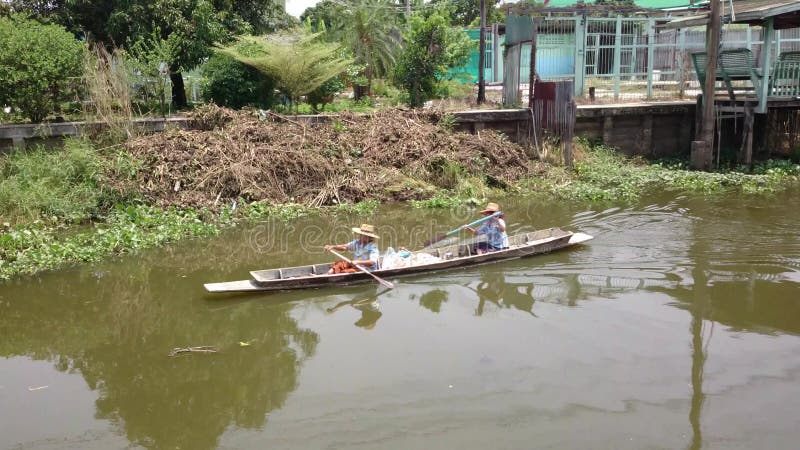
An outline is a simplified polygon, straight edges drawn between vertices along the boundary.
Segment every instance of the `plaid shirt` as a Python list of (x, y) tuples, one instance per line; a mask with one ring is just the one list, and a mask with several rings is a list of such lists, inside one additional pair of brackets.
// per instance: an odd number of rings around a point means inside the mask
[(496, 249), (506, 248), (509, 247), (508, 237), (506, 232), (499, 230), (501, 223), (504, 229), (506, 225), (504, 220), (497, 218), (496, 221), (491, 219), (483, 224), (475, 231), (479, 234), (486, 235), (487, 244)]
[(357, 261), (370, 260), (375, 262), (375, 265), (371, 266), (361, 266), (370, 271), (379, 269), (379, 251), (372, 241), (364, 244), (357, 238), (350, 242), (347, 246), (350, 251), (354, 252), (354, 260)]

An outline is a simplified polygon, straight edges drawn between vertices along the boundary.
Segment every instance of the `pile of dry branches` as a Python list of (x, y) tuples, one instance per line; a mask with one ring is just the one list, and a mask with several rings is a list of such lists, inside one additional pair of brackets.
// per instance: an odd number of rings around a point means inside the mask
[(312, 125), (269, 113), (265, 116), (248, 112), (236, 112), (215, 107), (210, 107), (196, 113), (193, 118), (197, 130), (174, 130), (133, 139), (127, 143), (127, 150), (143, 164), (133, 187), (157, 204), (210, 207), (241, 197), (248, 201), (265, 200), (276, 203), (291, 201), (315, 205), (397, 197), (397, 191), (388, 188), (411, 178), (440, 187), (442, 166), (457, 167), (468, 176), (487, 176), (510, 183), (529, 173), (529, 161), (522, 147), (512, 143), (499, 133), (485, 132), (475, 135), (450, 131), (438, 124), (442, 113), (422, 111), (384, 110), (369, 116), (341, 114), (324, 124)]

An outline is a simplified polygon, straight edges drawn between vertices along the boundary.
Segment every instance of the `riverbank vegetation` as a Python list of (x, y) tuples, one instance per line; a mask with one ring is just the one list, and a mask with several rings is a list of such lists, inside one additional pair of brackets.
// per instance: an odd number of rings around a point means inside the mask
[(752, 171), (728, 169), (714, 173), (688, 171), (684, 162), (649, 161), (621, 156), (614, 149), (577, 140), (575, 170), (529, 156), (533, 152), (490, 130), (474, 135), (454, 131), (452, 120), (443, 112), (427, 110), (385, 110), (368, 117), (342, 113), (325, 124), (307, 125), (282, 116), (211, 107), (194, 113), (195, 130), (174, 130), (127, 139), (117, 144), (100, 146), (100, 140), (68, 139), (62, 148), (18, 150), (0, 159), (0, 278), (29, 274), (73, 263), (92, 261), (190, 237), (209, 236), (244, 220), (290, 220), (311, 214), (343, 214), (365, 218), (375, 212), (381, 202), (406, 201), (415, 208), (449, 208), (512, 196), (530, 196), (545, 201), (564, 198), (589, 202), (623, 202), (635, 199), (653, 188), (698, 195), (729, 192), (761, 196), (798, 182), (800, 166), (788, 161), (759, 162)]
[(635, 200), (650, 189), (669, 190), (682, 194), (720, 194), (724, 193), (757, 194), (766, 194), (783, 189), (800, 178), (800, 165), (788, 160), (770, 160), (758, 162), (751, 168), (744, 166), (728, 167), (716, 172), (690, 171), (685, 160), (649, 161), (639, 157), (631, 158), (623, 156), (615, 149), (577, 138), (577, 155), (574, 172), (567, 172), (564, 168), (554, 167), (539, 176), (524, 181), (520, 186), (523, 191), (532, 191), (561, 198), (586, 201), (620, 201)]
[[(62, 148), (17, 150), (0, 157), (0, 278), (29, 274), (71, 263), (95, 260), (193, 236), (209, 236), (242, 220), (289, 220), (309, 214), (371, 215), (381, 202), (404, 201), (417, 208), (450, 208), (514, 194), (590, 201), (628, 201), (655, 187), (706, 194), (733, 190), (746, 194), (771, 193), (797, 180), (800, 167), (786, 162), (765, 162), (745, 171), (731, 169), (712, 174), (687, 171), (682, 163), (627, 159), (608, 148), (579, 141), (574, 171), (561, 167), (547, 150), (534, 152), (510, 141), (503, 134), (487, 130), (474, 135), (454, 131), (457, 124), (442, 108), (399, 110), (398, 104), (420, 106), (435, 98), (471, 99), (473, 79), (457, 73), (475, 46), (461, 29), (475, 20), (474, 8), (461, 0), (437, 0), (407, 16), (387, 0), (324, 1), (307, 11), (300, 22), (287, 16), (278, 2), (124, 2), (97, 9), (87, 2), (0, 2), (0, 121), (81, 118), (103, 122), (105, 130), (80, 139), (67, 139)], [(145, 135), (132, 123), (135, 115), (167, 113), (188, 106), (183, 73), (200, 73), (202, 103), (189, 112), (194, 128)], [(337, 110), (325, 123), (311, 125), (290, 114)]]

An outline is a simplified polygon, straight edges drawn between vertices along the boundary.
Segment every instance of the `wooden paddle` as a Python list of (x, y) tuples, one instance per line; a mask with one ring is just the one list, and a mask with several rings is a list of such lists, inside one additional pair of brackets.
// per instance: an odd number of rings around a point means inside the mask
[(387, 281), (377, 276), (373, 273), (365, 268), (355, 263), (349, 259), (342, 255), (331, 249), (330, 252), (341, 259), (353, 265), (360, 270), (365, 273), (366, 273), (372, 277), (382, 285), (392, 290), (395, 287), (393, 283)]
[(428, 241), (424, 244), (424, 248), (430, 247), (431, 245), (440, 241), (454, 234), (459, 232), (463, 229), (468, 227), (472, 227), (490, 219), (499, 216), (503, 214), (500, 210), (490, 215), (477, 220), (448, 232), (433, 239)]

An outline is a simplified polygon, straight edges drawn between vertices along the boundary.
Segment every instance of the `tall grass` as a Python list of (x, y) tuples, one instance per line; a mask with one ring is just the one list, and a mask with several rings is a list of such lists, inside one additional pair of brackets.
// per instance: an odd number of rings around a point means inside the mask
[(131, 81), (128, 75), (129, 71), (122, 53), (118, 50), (109, 51), (99, 44), (95, 44), (87, 54), (84, 65), (84, 82), (89, 101), (85, 105), (85, 116), (102, 123), (107, 127), (104, 131), (104, 137), (112, 142), (121, 142), (135, 135), (136, 131), (133, 121), (135, 111), (132, 104)]
[(764, 194), (778, 191), (800, 180), (800, 166), (788, 161), (766, 161), (758, 163), (750, 173), (747, 168), (727, 169), (717, 172), (689, 171), (685, 163), (651, 163), (639, 158), (627, 158), (619, 154), (615, 149), (601, 145), (593, 145), (584, 140), (578, 139), (576, 149), (581, 156), (575, 163), (574, 173), (562, 174), (553, 169), (544, 177), (530, 180), (528, 188), (552, 193), (559, 197), (592, 201), (615, 201), (636, 199), (648, 190), (655, 189), (698, 194), (734, 193), (751, 194)]
[(97, 216), (104, 207), (108, 207), (116, 194), (102, 185), (103, 161), (88, 141), (80, 139), (70, 139), (65, 142), (63, 150), (51, 150), (39, 147), (31, 150), (17, 150), (0, 160), (0, 216), (3, 222), (18, 222), (42, 219), (55, 219), (59, 221), (77, 222)]

